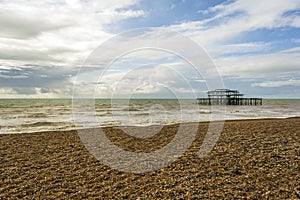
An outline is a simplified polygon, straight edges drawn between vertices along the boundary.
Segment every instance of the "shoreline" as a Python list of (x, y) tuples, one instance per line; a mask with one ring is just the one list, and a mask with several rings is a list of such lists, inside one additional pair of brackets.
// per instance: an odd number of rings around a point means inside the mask
[(40, 133), (57, 132), (74, 131), (81, 130), (85, 130), (103, 128), (141, 128), (146, 127), (144, 128), (155, 126), (153, 127), (160, 126), (172, 126), (182, 124), (199, 123), (203, 123), (226, 122), (240, 122), (247, 121), (274, 120), (294, 119), (300, 119), (300, 116), (292, 116), (294, 117), (290, 117), (270, 118), (248, 118), (236, 119), (214, 120), (210, 121), (206, 120), (202, 121), (194, 121), (178, 123), (178, 122), (167, 124), (160, 124), (140, 125), (115, 125), (103, 126), (87, 128), (72, 128), (64, 130), (62, 127), (62, 130), (47, 130), (23, 132), (22, 132), (0, 133), (0, 135), (12, 135), (10, 134), (16, 135), (25, 134)]

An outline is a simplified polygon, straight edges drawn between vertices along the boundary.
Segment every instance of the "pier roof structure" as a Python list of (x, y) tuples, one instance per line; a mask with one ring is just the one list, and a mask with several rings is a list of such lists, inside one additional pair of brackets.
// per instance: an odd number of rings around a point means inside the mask
[(218, 89), (210, 91), (207, 92), (208, 96), (208, 98), (199, 98), (197, 99), (197, 103), (203, 105), (262, 105), (262, 98), (243, 98), (244, 94), (241, 94), (238, 90), (224, 89)]

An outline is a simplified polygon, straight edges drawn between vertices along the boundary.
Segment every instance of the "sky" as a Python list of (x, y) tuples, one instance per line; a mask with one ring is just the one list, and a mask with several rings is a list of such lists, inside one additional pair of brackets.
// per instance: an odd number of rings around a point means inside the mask
[[(113, 0), (107, 1), (85, 0), (47, 0), (43, 1), (31, 0), (24, 1), (18, 0), (0, 0), (0, 98), (72, 98), (74, 90), (74, 86), (83, 88), (81, 92), (85, 94), (84, 90), (91, 90), (97, 98), (109, 98), (113, 96), (122, 97), (127, 96), (141, 98), (182, 98), (205, 97), (208, 89), (218, 89), (208, 85), (206, 74), (201, 76), (181, 57), (164, 50), (152, 49), (139, 49), (139, 45), (143, 45), (146, 36), (142, 34), (133, 40), (126, 38), (119, 42), (134, 46), (137, 50), (123, 55), (104, 69), (100, 66), (87, 66), (89, 59), (97, 49), (99, 57), (110, 51), (118, 52), (119, 44), (115, 42), (117, 37), (127, 32), (147, 28), (170, 31), (189, 39), (201, 47), (210, 59), (223, 82), (225, 88), (238, 89), (249, 97), (276, 98), (300, 98), (300, 0), (230, 0), (226, 1), (216, 0), (209, 1), (189, 0), (125, 0), (121, 1)], [(174, 37), (162, 37), (154, 31), (147, 33), (153, 43), (165, 43), (170, 42), (170, 47), (175, 45), (186, 50), (190, 47), (182, 40), (178, 40)], [(78, 72), (80, 77), (87, 81), (79, 81)]]

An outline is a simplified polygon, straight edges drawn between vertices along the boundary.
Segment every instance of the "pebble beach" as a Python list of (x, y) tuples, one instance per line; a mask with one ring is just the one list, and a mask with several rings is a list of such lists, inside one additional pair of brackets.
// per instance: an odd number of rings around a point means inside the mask
[[(122, 172), (105, 165), (96, 159), (86, 149), (75, 130), (67, 131), (55, 131), (15, 134), (0, 134), (0, 199), (81, 199), (85, 198), (92, 199), (234, 199), (300, 199), (300, 176), (299, 169), (300, 147), (300, 118), (288, 118), (286, 119), (266, 119), (226, 121), (220, 137), (212, 151), (203, 158), (199, 158), (198, 152), (208, 128), (208, 122), (200, 122), (195, 139), (184, 155), (168, 166), (156, 171), (135, 174)], [(121, 134), (117, 127), (104, 127), (105, 134), (117, 145), (124, 150), (136, 152), (148, 152), (153, 151), (167, 144), (173, 138), (178, 125), (166, 125), (153, 141), (149, 138), (139, 139)]]

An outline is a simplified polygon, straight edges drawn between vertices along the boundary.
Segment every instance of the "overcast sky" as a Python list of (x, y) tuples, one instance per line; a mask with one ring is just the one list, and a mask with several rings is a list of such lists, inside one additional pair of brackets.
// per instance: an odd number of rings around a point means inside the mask
[[(300, 0), (246, 0), (226, 1), (216, 0), (210, 1), (188, 0), (111, 0), (107, 1), (85, 0), (47, 0), (43, 1), (33, 0), (22, 1), (16, 0), (0, 0), (0, 98), (48, 98), (71, 97), (74, 83), (79, 68), (83, 65), (90, 54), (104, 42), (123, 32), (138, 28), (155, 27), (177, 32), (191, 39), (205, 50), (217, 68), (224, 82), (226, 88), (238, 89), (249, 96), (268, 98), (300, 98)], [(196, 92), (196, 96), (205, 96), (205, 77), (197, 77), (191, 68), (182, 59), (165, 52), (145, 50), (135, 52), (125, 56), (113, 64), (102, 76), (98, 83), (96, 96), (100, 98), (107, 98), (122, 86), (122, 91), (126, 93), (126, 89), (134, 87), (132, 96), (143, 97), (172, 97), (172, 91), (176, 91), (184, 97), (192, 97), (191, 93)], [(86, 80), (97, 68), (86, 68)], [(186, 48), (182, 42), (182, 48)]]

